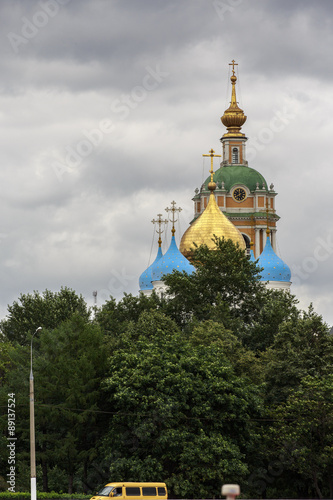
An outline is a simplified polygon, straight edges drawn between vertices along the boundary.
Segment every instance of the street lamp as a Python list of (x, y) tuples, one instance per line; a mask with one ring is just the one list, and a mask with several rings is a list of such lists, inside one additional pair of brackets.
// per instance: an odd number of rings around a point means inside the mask
[(32, 346), (33, 338), (36, 333), (42, 329), (41, 327), (38, 327), (32, 336), (31, 341), (31, 361), (30, 380), (29, 378), (30, 386), (30, 446), (31, 468), (31, 500), (36, 500), (37, 496), (36, 481), (36, 469), (35, 446), (35, 434), (34, 411), (34, 384), (32, 366)]

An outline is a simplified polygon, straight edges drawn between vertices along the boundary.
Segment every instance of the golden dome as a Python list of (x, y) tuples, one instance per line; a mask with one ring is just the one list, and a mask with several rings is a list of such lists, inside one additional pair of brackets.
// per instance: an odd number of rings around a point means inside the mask
[(232, 93), (230, 105), (221, 118), (222, 123), (226, 126), (228, 131), (223, 137), (234, 136), (244, 136), (244, 134), (240, 132), (241, 127), (245, 122), (247, 118), (244, 114), (243, 110), (239, 108), (236, 98), (235, 83), (236, 85), (237, 78), (233, 69), (233, 73), (231, 77)]
[(214, 194), (214, 187), (211, 192), (208, 204), (204, 211), (192, 224), (186, 231), (183, 236), (180, 243), (179, 249), (186, 258), (190, 259), (191, 253), (191, 249), (194, 248), (194, 243), (199, 246), (205, 244), (212, 250), (216, 248), (215, 244), (212, 240), (215, 234), (219, 238), (231, 239), (235, 244), (238, 243), (240, 247), (245, 250), (246, 246), (243, 237), (239, 231), (220, 210), (217, 205)]

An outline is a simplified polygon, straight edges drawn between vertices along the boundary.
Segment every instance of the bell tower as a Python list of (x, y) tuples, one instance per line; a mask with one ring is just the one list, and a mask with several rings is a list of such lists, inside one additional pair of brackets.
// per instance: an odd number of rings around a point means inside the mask
[[(263, 175), (249, 166), (246, 157), (246, 144), (247, 138), (241, 130), (247, 118), (243, 111), (238, 104), (236, 96), (236, 87), (237, 77), (234, 70), (237, 64), (234, 60), (230, 63), (232, 67), (231, 84), (231, 98), (230, 105), (225, 111), (221, 118), (221, 122), (227, 129), (220, 141), (222, 145), (222, 160), (220, 164), (220, 168), (215, 171), (213, 180), (216, 184), (215, 196), (218, 207), (240, 232), (244, 239), (248, 252), (252, 242), (255, 259), (259, 257), (264, 248), (266, 240), (266, 229), (269, 228), (272, 247), (276, 251), (276, 224), (279, 218), (275, 210), (275, 198), (277, 194), (274, 190), (273, 184), (268, 185)], [(194, 221), (204, 211), (208, 203), (210, 194), (209, 187), (210, 178), (207, 178), (200, 188), (195, 190), (194, 203)]]
[(232, 88), (231, 100), (229, 108), (225, 111), (221, 119), (222, 124), (227, 128), (227, 132), (221, 138), (223, 158), (221, 165), (227, 165), (231, 164), (236, 165), (247, 165), (245, 144), (247, 140), (244, 134), (240, 131), (247, 118), (244, 114), (243, 110), (239, 108), (236, 98), (236, 91), (235, 87), (237, 79), (235, 72), (235, 66), (237, 63), (233, 60), (230, 64), (232, 67), (232, 75), (230, 79), (231, 80)]

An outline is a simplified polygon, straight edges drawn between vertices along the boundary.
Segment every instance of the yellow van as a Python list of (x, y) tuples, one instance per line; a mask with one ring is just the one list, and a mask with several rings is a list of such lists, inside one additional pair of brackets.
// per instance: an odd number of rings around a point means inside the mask
[(166, 500), (168, 497), (166, 483), (159, 483), (149, 482), (145, 483), (133, 482), (113, 482), (107, 484), (94, 496), (89, 500), (106, 500), (106, 497), (112, 498), (116, 497), (120, 500)]

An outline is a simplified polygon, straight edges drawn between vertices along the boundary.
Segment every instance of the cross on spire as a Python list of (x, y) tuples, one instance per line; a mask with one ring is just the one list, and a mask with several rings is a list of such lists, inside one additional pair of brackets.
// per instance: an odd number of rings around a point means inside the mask
[(232, 60), (232, 62), (228, 64), (231, 65), (232, 65), (233, 76), (235, 76), (235, 72), (234, 69), (235, 65), (238, 65), (238, 63), (235, 63), (235, 60)]
[(269, 209), (268, 203), (268, 199), (266, 199), (266, 221), (267, 227), (266, 231), (267, 235), (267, 237), (270, 233), (271, 232), (268, 226), (269, 224), (269, 214), (270, 212), (274, 212), (274, 209), (270, 208)]
[(154, 218), (151, 222), (155, 225), (158, 224), (158, 229), (155, 231), (158, 233), (159, 237), (158, 242), (160, 248), (162, 243), (161, 235), (164, 231), (165, 230), (161, 228), (163, 223), (164, 225), (168, 223), (168, 219), (162, 220), (162, 214), (157, 214), (158, 219), (156, 221)]
[(172, 236), (174, 236), (175, 232), (175, 228), (174, 226), (176, 221), (177, 223), (178, 219), (176, 219), (176, 212), (180, 212), (182, 209), (181, 207), (177, 208), (176, 207), (176, 203), (177, 202), (173, 201), (171, 203), (172, 206), (165, 209), (167, 213), (171, 212), (171, 220), (169, 214), (169, 219), (172, 223)]
[(210, 172), (211, 176), (211, 182), (213, 182), (213, 173), (214, 175), (213, 166), (213, 158), (216, 157), (221, 157), (221, 155), (214, 154), (215, 152), (212, 148), (209, 152), (209, 154), (204, 154), (201, 156), (206, 157), (211, 157), (211, 168)]

